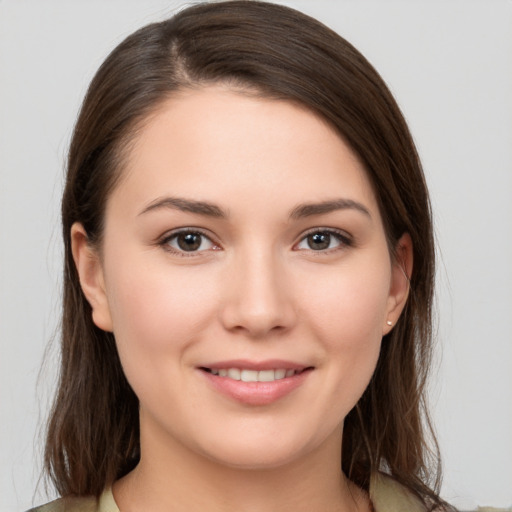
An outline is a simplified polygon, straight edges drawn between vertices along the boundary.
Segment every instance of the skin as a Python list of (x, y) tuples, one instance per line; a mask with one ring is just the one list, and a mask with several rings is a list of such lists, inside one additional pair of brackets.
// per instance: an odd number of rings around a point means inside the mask
[[(410, 237), (404, 235), (397, 246), (398, 260), (392, 262), (374, 192), (362, 164), (341, 138), (315, 114), (289, 102), (266, 99), (224, 87), (213, 86), (181, 92), (159, 107), (140, 131), (130, 152), (122, 179), (107, 202), (103, 242), (100, 252), (89, 246), (82, 225), (75, 224), (72, 230), (73, 250), (84, 293), (92, 306), (94, 323), (102, 329), (114, 332), (124, 371), (140, 401), (141, 461), (135, 470), (114, 485), (114, 496), (121, 510), (232, 511), (368, 510), (368, 497), (343, 477), (340, 461), (343, 421), (363, 393), (376, 366), (382, 337), (398, 319), (406, 300), (412, 262)], [(311, 368), (301, 385), (282, 398), (265, 405), (244, 404), (215, 390), (199, 368), (209, 363), (234, 359), (257, 361), (276, 359), (292, 361)], [(154, 205), (166, 197), (209, 202), (227, 214), (223, 218), (180, 209), (175, 203)], [(349, 206), (306, 216), (290, 215), (300, 205), (341, 199), (352, 201)], [(191, 227), (205, 234), (197, 251), (180, 250), (175, 230)], [(331, 234), (328, 248), (311, 247), (311, 232), (325, 234), (329, 228), (341, 235)]]

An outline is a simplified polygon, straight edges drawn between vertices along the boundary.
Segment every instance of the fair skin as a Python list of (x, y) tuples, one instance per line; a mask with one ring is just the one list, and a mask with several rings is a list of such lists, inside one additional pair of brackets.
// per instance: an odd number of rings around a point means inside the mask
[(313, 113), (289, 102), (265, 99), (217, 85), (185, 91), (166, 101), (142, 127), (129, 154), (122, 179), (108, 199), (101, 251), (89, 246), (82, 225), (72, 226), (73, 251), (84, 293), (91, 305), (96, 326), (114, 332), (124, 371), (140, 402), (141, 460), (135, 470), (114, 484), (113, 493), (121, 511), (335, 511), (369, 510), (368, 498), (344, 477), (340, 465), (343, 420), (361, 396), (375, 368), (382, 338), (397, 320), (407, 299), (412, 249), (407, 234), (399, 241), (397, 262), (391, 260), (375, 196), (361, 163), (337, 134)]

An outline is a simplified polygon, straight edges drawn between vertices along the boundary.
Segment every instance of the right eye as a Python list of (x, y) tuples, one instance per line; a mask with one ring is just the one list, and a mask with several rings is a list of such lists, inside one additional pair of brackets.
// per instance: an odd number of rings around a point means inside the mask
[(161, 241), (161, 245), (172, 252), (184, 255), (184, 253), (197, 253), (210, 250), (214, 250), (218, 248), (216, 244), (202, 232), (191, 230), (181, 230), (183, 231), (176, 232), (166, 237)]

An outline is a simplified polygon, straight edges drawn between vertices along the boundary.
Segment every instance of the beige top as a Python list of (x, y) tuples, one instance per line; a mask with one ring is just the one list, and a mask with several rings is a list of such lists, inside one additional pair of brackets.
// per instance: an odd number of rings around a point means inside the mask
[[(425, 508), (418, 499), (410, 492), (397, 482), (391, 478), (381, 474), (377, 474), (372, 479), (370, 487), (370, 495), (374, 508), (375, 512), (424, 512)], [(65, 498), (58, 499), (40, 507), (39, 506), (27, 512), (120, 512), (115, 502), (111, 489), (105, 490), (97, 502), (93, 497)]]

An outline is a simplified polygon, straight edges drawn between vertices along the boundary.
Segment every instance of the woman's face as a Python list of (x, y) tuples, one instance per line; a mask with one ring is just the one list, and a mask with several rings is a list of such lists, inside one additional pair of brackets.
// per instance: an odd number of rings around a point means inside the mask
[[(80, 225), (73, 228), (74, 252), (85, 293), (93, 308), (93, 319), (99, 327), (114, 332), (124, 371), (140, 401), (142, 454), (189, 453), (231, 466), (251, 468), (275, 467), (324, 450), (339, 456), (343, 420), (364, 392), (376, 365), (382, 337), (397, 319), (407, 295), (407, 281), (401, 269), (391, 261), (375, 196), (361, 163), (334, 131), (310, 111), (288, 102), (257, 98), (218, 86), (183, 92), (164, 103), (142, 128), (129, 155), (123, 178), (108, 200), (101, 258), (88, 248)], [(405, 237), (399, 249), (406, 260), (411, 248)]]

